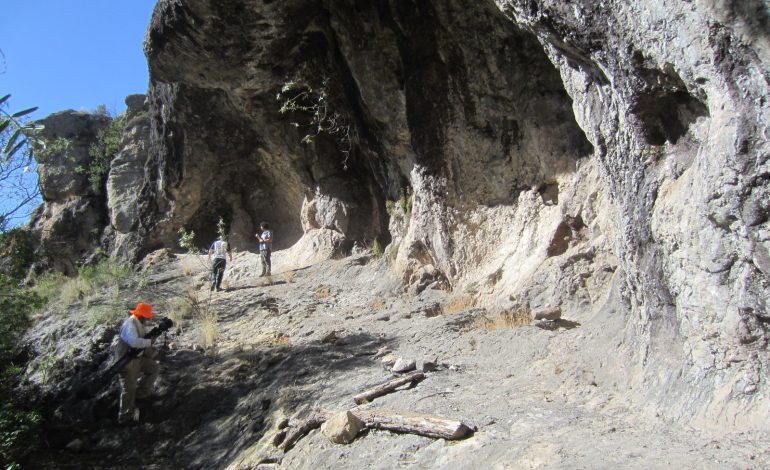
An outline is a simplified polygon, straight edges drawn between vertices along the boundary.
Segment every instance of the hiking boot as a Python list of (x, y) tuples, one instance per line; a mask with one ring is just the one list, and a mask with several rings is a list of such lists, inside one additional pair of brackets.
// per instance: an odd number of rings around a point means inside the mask
[(210, 291), (214, 291), (215, 290), (215, 286), (213, 283), (210, 287)]

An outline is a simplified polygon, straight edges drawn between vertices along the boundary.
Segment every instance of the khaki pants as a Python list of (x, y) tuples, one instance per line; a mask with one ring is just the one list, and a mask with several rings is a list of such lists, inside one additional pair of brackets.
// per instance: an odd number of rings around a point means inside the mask
[[(143, 398), (152, 394), (155, 381), (159, 375), (160, 371), (159, 364), (153, 359), (142, 356), (131, 361), (121, 370), (120, 375), (121, 393), (120, 397), (119, 422), (123, 422), (132, 419), (135, 408), (135, 401), (136, 397)], [(139, 380), (143, 372), (146, 375)]]
[(268, 249), (261, 250), (260, 255), (261, 259), (262, 271), (260, 277), (265, 276), (271, 276), (271, 251), (268, 247)]

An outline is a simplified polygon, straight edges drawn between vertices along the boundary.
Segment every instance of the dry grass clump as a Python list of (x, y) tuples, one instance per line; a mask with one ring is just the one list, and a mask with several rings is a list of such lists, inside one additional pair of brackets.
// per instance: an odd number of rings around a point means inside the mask
[(325, 299), (329, 297), (331, 293), (331, 290), (329, 286), (319, 286), (315, 291), (313, 295), (314, 299), (316, 300), (320, 300)]
[(214, 312), (208, 310), (201, 313), (197, 319), (198, 327), (199, 328), (198, 343), (202, 348), (207, 349), (215, 345), (218, 337), (218, 315)]
[(441, 306), (442, 313), (447, 315), (457, 313), (464, 310), (467, 310), (475, 306), (475, 300), (470, 296), (454, 296), (447, 302)]
[(167, 310), (167, 317), (173, 321), (175, 326), (183, 327), (183, 322), (192, 316), (194, 310), (195, 304), (189, 296), (187, 297), (178, 297), (171, 300)]
[(285, 346), (290, 343), (290, 339), (288, 335), (282, 332), (270, 332), (265, 335), (259, 339), (259, 343), (264, 346), (272, 347), (277, 346)]
[(80, 299), (83, 293), (82, 284), (78, 278), (68, 279), (61, 287), (59, 298), (59, 303), (67, 305), (74, 303)]
[(181, 267), (183, 272), (185, 276), (192, 276), (201, 266), (199, 260), (192, 256), (187, 256), (189, 257), (184, 257), (181, 261)]
[(287, 284), (289, 284), (294, 283), (295, 277), (294, 272), (292, 271), (288, 271), (282, 274), (283, 278)]
[(385, 302), (380, 297), (376, 298), (372, 301), (371, 305), (374, 310), (380, 310), (385, 306)]
[(520, 326), (529, 325), (532, 321), (530, 312), (528, 308), (520, 306), (494, 314), (490, 316), (485, 315), (481, 316), (477, 319), (476, 326), (478, 328), (492, 331), (502, 328), (514, 328)]
[(114, 285), (109, 291), (104, 303), (99, 304), (89, 308), (87, 301), (84, 301), (84, 306), (88, 311), (88, 316), (89, 324), (92, 328), (100, 324), (114, 324), (128, 315), (128, 310), (123, 301), (120, 288)]

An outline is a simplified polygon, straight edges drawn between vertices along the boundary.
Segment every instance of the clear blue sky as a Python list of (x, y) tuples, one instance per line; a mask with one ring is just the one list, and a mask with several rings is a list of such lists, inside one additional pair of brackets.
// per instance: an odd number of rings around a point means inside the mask
[(124, 100), (127, 95), (146, 92), (148, 80), (147, 66), (142, 47), (143, 40), (156, 0), (4, 0), (0, 13), (0, 47), (5, 57), (5, 64), (0, 63), (0, 95), (11, 93), (10, 109), (19, 110), (35, 106), (40, 108), (33, 118), (42, 118), (54, 112), (67, 109), (90, 110), (103, 103), (109, 111), (118, 113), (125, 110)]
[[(0, 13), (0, 96), (12, 94), (6, 109), (13, 112), (37, 106), (39, 110), (28, 116), (32, 119), (41, 119), (52, 113), (68, 109), (92, 111), (100, 104), (104, 104), (109, 112), (117, 114), (125, 110), (124, 100), (127, 95), (147, 92), (148, 70), (143, 51), (143, 40), (156, 0), (1, 0)], [(16, 206), (15, 192), (3, 184), (0, 188), (0, 214)], [(30, 171), (22, 175), (25, 187), (38, 184), (33, 166)], [(12, 226), (27, 222), (25, 215), (10, 221)], [(27, 206), (23, 215), (40, 203), (39, 198)]]

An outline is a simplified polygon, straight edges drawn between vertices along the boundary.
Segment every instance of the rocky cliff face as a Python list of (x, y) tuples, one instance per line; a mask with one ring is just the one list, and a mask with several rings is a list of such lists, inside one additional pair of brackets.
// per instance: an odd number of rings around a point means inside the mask
[(140, 197), (147, 184), (145, 166), (148, 160), (149, 122), (148, 104), (144, 95), (132, 95), (126, 98), (125, 128), (120, 150), (110, 165), (109, 172), (92, 177), (93, 158), (89, 154), (89, 150), (98, 140), (99, 133), (107, 128), (112, 120), (109, 116), (84, 112), (66, 111), (53, 114), (40, 122), (45, 126), (41, 137), (51, 143), (61, 139), (67, 143), (66, 147), (48, 155), (38, 163), (39, 182), (44, 203), (31, 222), (32, 229), (37, 235), (39, 250), (53, 269), (70, 274), (95, 254), (103, 252), (127, 258), (136, 257), (146, 243), (138, 234), (143, 216), (154, 220), (160, 212), (153, 207), (148, 207), (147, 198)]
[[(535, 34), (559, 71), (574, 103), (575, 115), (596, 149), (595, 155), (614, 218), (613, 251), (619, 256), (625, 277), (624, 289), (637, 316), (629, 324), (625, 339), (645, 368), (641, 383), (653, 394), (671, 401), (682, 414), (717, 413), (727, 421), (755, 405), (766, 410), (763, 388), (767, 378), (768, 302), (768, 167), (768, 17), (768, 2), (684, 2), (664, 5), (619, 1), (610, 4), (500, 1), (499, 5), (506, 15)], [(709, 390), (710, 398), (703, 397), (700, 392), (675, 390), (682, 382)]]
[[(582, 322), (609, 315), (623, 316), (613, 344), (586, 345), (586, 361), (603, 360), (608, 374), (627, 386), (629, 395), (671, 418), (700, 417), (741, 426), (763, 426), (767, 410), (770, 269), (769, 72), (768, 1), (721, 0), (669, 2), (532, 0), (389, 2), (338, 0), (233, 1), (159, 0), (145, 42), (151, 77), (147, 130), (117, 161), (109, 177), (110, 225), (115, 251), (133, 257), (160, 246), (174, 246), (180, 226), (197, 232), (201, 245), (213, 239), (218, 217), (225, 219), (234, 247), (249, 250), (259, 221), (270, 220), (276, 233), (276, 245), (299, 265), (378, 242), (412, 295), (427, 289), (449, 289), (491, 309), (534, 308), (561, 305), (565, 317)], [(294, 97), (306, 110), (280, 112)]]
[(34, 216), (31, 225), (37, 236), (41, 250), (50, 258), (53, 268), (66, 273), (74, 273), (78, 264), (90, 256), (97, 247), (106, 223), (106, 200), (90, 184), (86, 173), (80, 170), (89, 164), (89, 146), (96, 140), (97, 133), (109, 124), (109, 117), (74, 111), (63, 111), (49, 116), (40, 122), (45, 126), (42, 137), (52, 142), (62, 138), (68, 142), (67, 150), (52, 154), (42, 161), (37, 161), (41, 193), (44, 203)]

